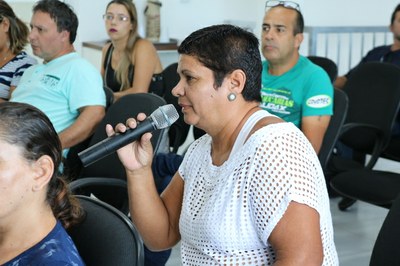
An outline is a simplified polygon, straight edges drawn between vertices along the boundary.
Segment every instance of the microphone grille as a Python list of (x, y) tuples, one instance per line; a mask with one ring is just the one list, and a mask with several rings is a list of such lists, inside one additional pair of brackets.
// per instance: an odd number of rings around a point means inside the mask
[(173, 104), (166, 104), (168, 105), (161, 106), (157, 109), (151, 114), (151, 117), (157, 129), (162, 129), (171, 126), (179, 117), (179, 115)]

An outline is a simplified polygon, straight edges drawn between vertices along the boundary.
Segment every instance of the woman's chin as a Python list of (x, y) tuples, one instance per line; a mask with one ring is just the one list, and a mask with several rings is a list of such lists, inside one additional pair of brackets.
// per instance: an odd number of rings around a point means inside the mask
[(195, 126), (197, 124), (198, 120), (199, 119), (193, 119), (195, 118), (191, 115), (186, 113), (184, 113), (184, 122), (187, 124)]

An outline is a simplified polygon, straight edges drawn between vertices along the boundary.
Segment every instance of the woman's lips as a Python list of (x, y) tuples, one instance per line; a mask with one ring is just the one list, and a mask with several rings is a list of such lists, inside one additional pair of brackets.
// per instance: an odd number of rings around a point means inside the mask
[(190, 105), (186, 104), (179, 103), (179, 104), (182, 109), (182, 111), (187, 109), (191, 106)]

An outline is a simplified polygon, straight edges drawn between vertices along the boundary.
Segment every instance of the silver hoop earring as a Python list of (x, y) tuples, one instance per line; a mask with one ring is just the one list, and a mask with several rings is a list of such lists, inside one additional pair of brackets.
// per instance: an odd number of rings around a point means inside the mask
[(229, 93), (227, 97), (230, 102), (234, 101), (236, 98), (236, 94), (234, 93)]

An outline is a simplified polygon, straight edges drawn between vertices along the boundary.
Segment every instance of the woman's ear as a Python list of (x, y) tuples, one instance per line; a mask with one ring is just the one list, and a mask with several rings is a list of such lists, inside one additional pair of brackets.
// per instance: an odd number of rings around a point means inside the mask
[(4, 17), (3, 18), (3, 22), (2, 20), (1, 26), (4, 32), (8, 32), (9, 31), (10, 23), (8, 18)]
[(230, 83), (231, 89), (230, 87), (231, 92), (233, 92), (240, 95), (243, 90), (246, 82), (246, 75), (242, 70), (238, 69), (235, 69), (230, 75)]
[(51, 158), (47, 155), (43, 155), (34, 163), (32, 167), (34, 179), (34, 183), (33, 190), (36, 191), (43, 190), (50, 181), (53, 175), (54, 171), (54, 164)]

